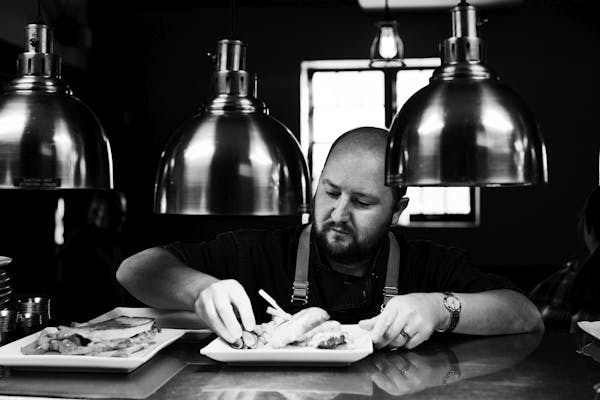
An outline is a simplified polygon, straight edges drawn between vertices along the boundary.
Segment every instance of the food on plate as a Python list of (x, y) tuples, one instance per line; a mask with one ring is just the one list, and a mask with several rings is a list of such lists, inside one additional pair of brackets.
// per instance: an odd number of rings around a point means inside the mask
[(299, 341), (302, 336), (307, 332), (318, 326), (329, 319), (329, 314), (323, 309), (316, 307), (311, 307), (302, 310), (293, 315), (290, 319), (282, 323), (275, 328), (272, 333), (268, 344), (273, 348), (281, 348), (291, 343)]
[(115, 318), (95, 323), (75, 324), (71, 327), (61, 326), (57, 327), (49, 327), (42, 330), (35, 341), (21, 348), (22, 355), (36, 355), (56, 352), (66, 355), (79, 355), (113, 357), (126, 357), (148, 347), (155, 342), (151, 341), (159, 330), (153, 318), (133, 317), (120, 316)]
[(230, 346), (239, 349), (245, 349), (268, 348), (277, 349), (290, 346), (299, 347), (309, 347), (325, 349), (332, 349), (346, 342), (347, 334), (342, 331), (342, 325), (337, 321), (329, 320), (330, 316), (325, 310), (317, 307), (312, 307), (301, 310), (286, 320), (278, 316), (269, 322), (258, 325), (254, 331), (243, 331), (242, 337)]
[(331, 349), (345, 343), (346, 339), (345, 335), (342, 331), (342, 326), (338, 321), (332, 320), (328, 320), (302, 335), (298, 341), (300, 345), (308, 347)]

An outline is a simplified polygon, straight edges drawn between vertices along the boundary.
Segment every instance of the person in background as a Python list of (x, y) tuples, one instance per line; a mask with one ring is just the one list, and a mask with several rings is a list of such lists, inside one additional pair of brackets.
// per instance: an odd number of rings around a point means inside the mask
[(152, 307), (194, 311), (203, 322), (230, 344), (242, 335), (242, 329), (254, 330), (257, 319), (264, 323), (270, 316), (265, 312), (266, 304), (257, 293), (262, 287), (288, 312), (293, 313), (304, 307), (317, 306), (326, 310), (332, 318), (343, 323), (358, 323), (369, 331), (376, 348), (413, 348), (424, 342), (436, 331), (483, 335), (519, 333), (544, 328), (536, 307), (505, 278), (485, 274), (473, 267), (464, 251), (435, 244), (429, 241), (407, 241), (396, 224), (408, 201), (405, 188), (384, 186), (384, 170), (388, 131), (380, 128), (362, 127), (345, 133), (335, 141), (328, 155), (313, 201), (312, 224), (269, 231), (245, 230), (220, 234), (215, 240), (189, 244), (177, 243), (145, 250), (125, 260), (117, 270), (117, 279), (135, 297)]
[(118, 266), (125, 258), (125, 247), (122, 233), (127, 211), (126, 198), (118, 191), (102, 191), (94, 194), (88, 206), (85, 223), (68, 234), (64, 244), (57, 249), (57, 302), (56, 313), (59, 319), (66, 323), (73, 321), (84, 322), (120, 305), (124, 305), (127, 294), (116, 280), (115, 275)]
[(600, 242), (600, 187), (596, 186), (587, 198), (579, 222), (588, 254), (582, 263), (577, 260), (567, 262), (565, 268), (556, 272), (537, 285), (528, 296), (539, 309), (546, 326), (550, 329), (575, 331), (576, 322), (583, 320), (600, 320), (600, 253), (598, 249)]

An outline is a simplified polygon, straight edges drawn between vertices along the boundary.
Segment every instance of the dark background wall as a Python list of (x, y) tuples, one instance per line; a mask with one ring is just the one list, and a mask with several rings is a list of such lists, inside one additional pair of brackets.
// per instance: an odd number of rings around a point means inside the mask
[[(600, 37), (600, 26), (592, 16), (599, 10), (594, 0), (525, 1), (517, 7), (480, 10), (487, 22), (480, 31), (486, 43), (488, 64), (498, 72), (502, 80), (519, 93), (535, 113), (547, 145), (550, 184), (538, 187), (481, 190), (481, 227), (464, 229), (407, 229), (409, 237), (426, 238), (468, 249), (477, 264), (491, 271), (506, 273), (526, 288), (572, 255), (581, 245), (576, 226), (579, 211), (587, 194), (598, 181), (598, 154), (600, 139), (597, 130), (600, 55), (597, 50)], [(116, 188), (125, 194), (130, 205), (126, 233), (128, 253), (167, 241), (207, 239), (224, 230), (247, 226), (268, 227), (298, 222), (296, 218), (156, 216), (152, 212), (153, 185), (160, 152), (175, 129), (198, 110), (209, 95), (211, 63), (206, 53), (215, 50), (217, 40), (230, 35), (230, 13), (224, 2), (138, 0), (134, 1), (88, 1), (85, 25), (92, 32), (92, 42), (82, 50), (85, 62), (67, 64), (63, 76), (79, 97), (92, 107), (102, 122), (113, 147)], [(300, 117), (299, 90), (300, 64), (302, 60), (367, 58), (378, 15), (364, 12), (354, 1), (247, 1), (238, 1), (236, 20), (237, 37), (248, 44), (248, 69), (259, 76), (258, 92), (273, 114), (299, 136)], [(26, 197), (0, 192), (1, 231), (0, 254), (19, 256), (21, 271), (28, 271), (29, 279), (18, 279), (22, 289), (43, 290), (49, 283), (31, 280), (31, 272), (50, 267), (42, 265), (52, 252), (46, 225), (53, 222), (53, 206), (40, 206), (33, 212), (30, 204), (54, 203), (53, 195)], [(395, 12), (408, 57), (438, 57), (438, 44), (451, 33), (449, 14), (445, 11)], [(20, 49), (4, 40), (0, 61), (2, 67), (13, 62)], [(86, 209), (72, 200), (73, 227)], [(27, 250), (38, 245), (50, 249), (36, 258)], [(27, 24), (27, 12), (23, 12), (19, 25)]]
[[(600, 58), (595, 48), (599, 35), (598, 25), (594, 25), (582, 5), (547, 2), (543, 4), (524, 4), (517, 8), (482, 11), (488, 20), (481, 32), (487, 44), (489, 63), (507, 84), (514, 88), (532, 108), (547, 142), (550, 184), (543, 187), (482, 190), (482, 225), (476, 229), (411, 229), (411, 236), (425, 237), (469, 248), (477, 262), (484, 265), (542, 265), (555, 264), (569, 255), (575, 245), (576, 215), (587, 193), (598, 180), (598, 137), (595, 133), (594, 112), (600, 80), (596, 77)], [(96, 109), (106, 123), (117, 152), (117, 185), (126, 188), (137, 203), (136, 212), (150, 213), (153, 175), (161, 149), (174, 129), (196, 111), (209, 94), (210, 65), (205, 53), (214, 50), (217, 41), (229, 34), (229, 10), (225, 7), (197, 7), (190, 3), (149, 2), (145, 10), (135, 7), (118, 15), (110, 12), (94, 26), (96, 42), (90, 64), (99, 92), (120, 90), (118, 96), (99, 96)], [(238, 6), (236, 32), (248, 44), (248, 69), (259, 74), (259, 95), (269, 106), (274, 115), (299, 134), (299, 74), (301, 60), (357, 58), (366, 58), (377, 15), (366, 14), (355, 3), (307, 2), (280, 6), (259, 2), (253, 6)], [(436, 57), (438, 43), (450, 34), (450, 21), (446, 11), (427, 13), (396, 13), (408, 57)], [(119, 169), (119, 160), (126, 165)]]

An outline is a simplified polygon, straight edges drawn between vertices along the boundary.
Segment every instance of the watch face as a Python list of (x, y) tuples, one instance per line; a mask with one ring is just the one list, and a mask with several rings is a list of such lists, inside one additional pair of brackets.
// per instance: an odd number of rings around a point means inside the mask
[(448, 307), (449, 308), (453, 311), (459, 311), (461, 307), (461, 304), (459, 300), (454, 296), (448, 296), (446, 299), (446, 303)]

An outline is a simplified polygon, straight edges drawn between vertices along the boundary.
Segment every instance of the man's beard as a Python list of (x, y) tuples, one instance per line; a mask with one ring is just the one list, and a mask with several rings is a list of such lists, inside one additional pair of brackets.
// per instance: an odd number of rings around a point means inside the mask
[[(387, 226), (381, 226), (363, 243), (359, 243), (355, 232), (352, 227), (346, 224), (336, 224), (330, 221), (324, 223), (322, 227), (313, 226), (313, 229), (317, 243), (331, 261), (344, 264), (352, 264), (372, 258), (380, 244), (381, 241), (389, 229)], [(344, 243), (328, 240), (327, 235), (333, 228), (337, 228), (346, 232), (350, 238), (349, 243)]]

